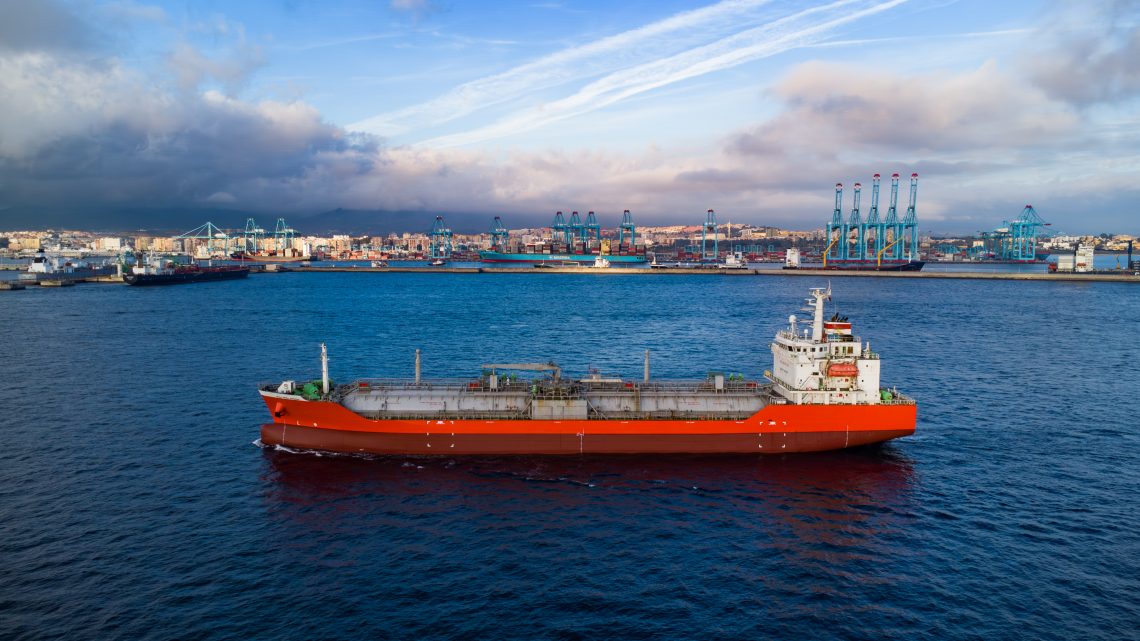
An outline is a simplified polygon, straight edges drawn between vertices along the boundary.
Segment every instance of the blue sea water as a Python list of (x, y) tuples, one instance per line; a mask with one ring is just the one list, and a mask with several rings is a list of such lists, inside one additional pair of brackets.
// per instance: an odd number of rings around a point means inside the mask
[(651, 349), (654, 377), (698, 377), (713, 369), (758, 376), (770, 365), (769, 340), (816, 282), (806, 277), (288, 273), (165, 289), (94, 285), (0, 293), (4, 382), (0, 406), (0, 639), (786, 639), (1140, 639), (1140, 390), (1138, 386), (1140, 290), (1129, 284), (845, 278), (833, 282), (835, 304), (884, 357), (884, 379), (920, 400), (918, 433), (882, 447), (820, 455), (756, 456), (437, 458), (324, 456), (260, 448), (252, 444), (267, 414), (256, 393), (257, 382), (316, 376), (320, 341), (329, 345), (333, 378), (411, 375), (415, 348), (423, 349), (425, 377), (474, 375), (484, 361), (555, 360), (570, 370), (640, 376), (643, 349)]

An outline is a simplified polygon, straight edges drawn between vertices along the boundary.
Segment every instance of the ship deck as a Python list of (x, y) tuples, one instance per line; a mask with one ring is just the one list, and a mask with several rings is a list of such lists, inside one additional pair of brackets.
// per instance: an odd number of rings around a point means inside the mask
[[(412, 379), (363, 379), (333, 387), (326, 400), (340, 404), (361, 417), (373, 420), (596, 420), (608, 421), (643, 420), (744, 420), (769, 405), (780, 405), (789, 403), (770, 383), (725, 377), (711, 377), (707, 379), (644, 382), (619, 379), (560, 381), (544, 380), (502, 379), (493, 383), (487, 376), (476, 379), (437, 379), (416, 381)], [(882, 404), (913, 404), (913, 400), (896, 392), (893, 399)], [(261, 390), (275, 393), (276, 385), (264, 385)]]

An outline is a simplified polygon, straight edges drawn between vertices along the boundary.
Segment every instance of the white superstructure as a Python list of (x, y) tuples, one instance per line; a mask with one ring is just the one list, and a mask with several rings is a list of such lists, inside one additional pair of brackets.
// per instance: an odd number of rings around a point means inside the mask
[(773, 355), (773, 371), (768, 374), (776, 393), (795, 404), (879, 404), (886, 394), (880, 390), (880, 361), (878, 355), (871, 352), (870, 347), (852, 334), (851, 324), (846, 317), (833, 316), (831, 320), (824, 321), (824, 301), (830, 299), (830, 289), (815, 288), (811, 290), (812, 298), (807, 301), (813, 317), (810, 327), (799, 326), (794, 315), (789, 317), (789, 328), (778, 333), (771, 347)]

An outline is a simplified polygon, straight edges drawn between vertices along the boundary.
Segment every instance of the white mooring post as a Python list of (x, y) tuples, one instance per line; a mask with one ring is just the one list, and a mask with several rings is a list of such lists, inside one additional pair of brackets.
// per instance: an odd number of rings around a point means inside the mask
[(646, 348), (644, 358), (644, 383), (648, 384), (650, 380), (650, 351)]
[(415, 384), (419, 384), (421, 380), (421, 353), (420, 349), (416, 349), (415, 354)]
[(329, 392), (328, 360), (326, 345), (321, 343), (322, 378), (323, 395), (327, 395)]

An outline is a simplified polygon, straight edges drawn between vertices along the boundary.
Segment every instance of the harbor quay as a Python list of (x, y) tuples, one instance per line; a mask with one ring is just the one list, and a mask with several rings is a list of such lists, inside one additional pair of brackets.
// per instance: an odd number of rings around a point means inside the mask
[[(848, 278), (853, 277), (990, 280), (1013, 280), (1069, 282), (1121, 282), (1140, 283), (1140, 275), (1122, 270), (1118, 273), (1026, 273), (1020, 272), (940, 271), (924, 272), (804, 269), (735, 269), (681, 268), (656, 269), (636, 268), (557, 267), (538, 269), (481, 267), (447, 267), (399, 266), (391, 267), (310, 266), (306, 267), (290, 267), (288, 272), (312, 273), (401, 273), (545, 275), (560, 274), (632, 275), (653, 276), (690, 275), (736, 277), (751, 276)], [(256, 273), (284, 273), (268, 271)]]
[[(1092, 273), (1056, 272), (934, 271), (887, 271), (801, 268), (797, 269), (726, 269), (673, 267), (665, 269), (576, 267), (524, 268), (439, 266), (390, 266), (382, 267), (339, 265), (278, 268), (271, 266), (256, 266), (250, 271), (250, 275), (344, 273), (471, 274), (533, 275), (538, 277), (571, 274), (579, 275), (668, 277), (673, 276), (738, 277), (819, 277), (831, 279), (848, 278), (975, 280), (1074, 282), (1115, 282), (1140, 284), (1140, 274), (1128, 270), (1100, 271)], [(83, 283), (124, 284), (121, 276), (113, 274), (98, 276), (30, 279), (17, 281), (0, 280), (0, 290), (22, 290), (24, 285), (56, 286)]]

